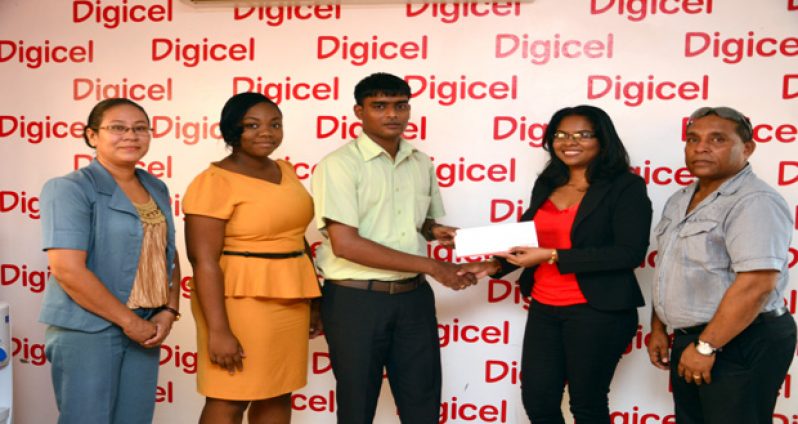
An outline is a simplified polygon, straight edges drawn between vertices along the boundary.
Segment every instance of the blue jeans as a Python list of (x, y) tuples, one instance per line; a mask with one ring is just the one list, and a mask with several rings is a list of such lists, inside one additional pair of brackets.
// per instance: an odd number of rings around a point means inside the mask
[(530, 309), (524, 339), (521, 369), (521, 386), (523, 403), (531, 422), (535, 424), (564, 424), (561, 408), (564, 387), (567, 382), (570, 398), (570, 409), (577, 424), (609, 424), (608, 394), (611, 381), (620, 358), (637, 330), (637, 309), (614, 311), (600, 311), (586, 304), (567, 306), (552, 306), (533, 301)]
[[(153, 417), (160, 352), (158, 348), (146, 349), (128, 338), (119, 327), (114, 325), (93, 334), (49, 325), (45, 335), (45, 354), (51, 365), (51, 373), (59, 415), (58, 424), (104, 424), (151, 423)], [(152, 308), (134, 311), (146, 319), (153, 314)]]

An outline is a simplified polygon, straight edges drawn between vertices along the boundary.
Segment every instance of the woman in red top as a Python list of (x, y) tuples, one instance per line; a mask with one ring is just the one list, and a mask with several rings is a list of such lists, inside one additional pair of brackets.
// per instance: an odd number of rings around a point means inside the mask
[(522, 217), (522, 221), (534, 219), (540, 248), (518, 247), (487, 263), (473, 265), (466, 269), (481, 275), (487, 272), (502, 276), (519, 267), (525, 268), (519, 281), (524, 294), (532, 296), (523, 347), (521, 371), (522, 397), (527, 414), (534, 424), (565, 423), (560, 408), (564, 387), (568, 385), (571, 411), (577, 424), (609, 424), (608, 394), (610, 383), (619, 360), (637, 330), (637, 307), (645, 304), (634, 271), (642, 261), (647, 251), (652, 210), (643, 179), (630, 172), (628, 155), (609, 116), (599, 108), (585, 105), (559, 110), (553, 116), (544, 135), (544, 147), (551, 155), (549, 162), (535, 183), (529, 208)]

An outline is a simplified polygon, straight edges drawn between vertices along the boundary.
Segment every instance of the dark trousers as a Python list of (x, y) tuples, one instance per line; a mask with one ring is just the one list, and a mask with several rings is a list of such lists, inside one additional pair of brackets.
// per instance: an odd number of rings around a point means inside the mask
[(561, 408), (564, 387), (567, 381), (570, 398), (570, 409), (577, 424), (609, 424), (608, 392), (611, 381), (620, 358), (637, 330), (637, 309), (618, 311), (599, 311), (586, 304), (567, 306), (550, 306), (533, 301), (528, 317), (524, 339), (521, 369), (522, 399), (529, 419), (535, 424), (564, 424)]
[(323, 288), (322, 316), (332, 367), (336, 380), (338, 424), (365, 424), (373, 421), (382, 382), (383, 369), (387, 370), (388, 379), (402, 423), (413, 424), (437, 424), (439, 420), (441, 389), (441, 362), (433, 291), (426, 282), (413, 291), (399, 294), (390, 294), (337, 286), (328, 282)]
[(796, 325), (790, 313), (778, 317), (752, 324), (718, 352), (711, 372), (712, 382), (698, 386), (686, 383), (676, 372), (682, 351), (698, 338), (698, 334), (682, 334), (676, 331), (671, 354), (671, 380), (675, 409), (676, 421), (680, 424), (772, 424), (772, 418), (779, 389), (784, 380), (796, 349)]

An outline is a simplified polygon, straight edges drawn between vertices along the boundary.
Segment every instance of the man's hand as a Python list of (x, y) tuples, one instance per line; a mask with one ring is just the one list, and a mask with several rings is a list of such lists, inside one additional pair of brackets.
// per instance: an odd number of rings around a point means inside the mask
[(158, 333), (158, 329), (155, 323), (144, 319), (134, 315), (132, 319), (125, 323), (122, 329), (126, 336), (135, 342), (142, 345), (155, 337)]
[(160, 346), (168, 335), (169, 335), (176, 317), (173, 313), (166, 310), (162, 310), (153, 316), (149, 321), (156, 325), (156, 334), (151, 338), (141, 344), (146, 348), (150, 348)]
[(442, 284), (454, 290), (460, 290), (477, 283), (477, 278), (471, 273), (466, 273), (461, 275), (459, 266), (444, 262), (436, 262), (435, 270), (430, 275)]
[(652, 329), (647, 348), (651, 364), (662, 370), (669, 370), (669, 357), (670, 339), (665, 331), (661, 329)]
[(430, 231), (435, 240), (437, 240), (441, 246), (449, 247), (454, 248), (454, 238), (456, 234), (457, 228), (438, 224), (434, 224), (431, 228)]
[(693, 383), (700, 386), (704, 382), (708, 384), (711, 383), (711, 370), (715, 361), (715, 355), (707, 356), (702, 355), (697, 351), (694, 343), (691, 343), (683, 352), (680, 359), (677, 370), (679, 375), (688, 383)]

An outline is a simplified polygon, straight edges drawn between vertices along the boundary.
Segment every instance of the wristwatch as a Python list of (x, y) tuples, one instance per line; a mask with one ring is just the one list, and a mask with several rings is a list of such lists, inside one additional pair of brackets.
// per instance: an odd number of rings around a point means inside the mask
[(696, 340), (696, 351), (700, 354), (704, 356), (711, 356), (715, 354), (719, 349), (714, 347), (709, 343), (700, 339)]
[(169, 312), (174, 315), (175, 318), (174, 321), (179, 321), (181, 317), (182, 316), (178, 310), (167, 305), (161, 306), (161, 310)]

